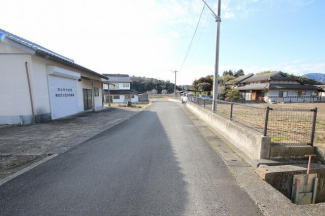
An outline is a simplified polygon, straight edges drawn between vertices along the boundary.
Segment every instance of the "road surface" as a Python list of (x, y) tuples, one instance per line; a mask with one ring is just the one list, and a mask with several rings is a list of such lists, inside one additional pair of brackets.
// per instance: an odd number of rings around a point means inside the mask
[(128, 120), (100, 134), (65, 153), (58, 156), (25, 173), (0, 187), (0, 215), (133, 215), (233, 215), (262, 215), (260, 211), (243, 189), (238, 185), (220, 157), (210, 146), (182, 109), (181, 105), (173, 102), (155, 102), (149, 108)]

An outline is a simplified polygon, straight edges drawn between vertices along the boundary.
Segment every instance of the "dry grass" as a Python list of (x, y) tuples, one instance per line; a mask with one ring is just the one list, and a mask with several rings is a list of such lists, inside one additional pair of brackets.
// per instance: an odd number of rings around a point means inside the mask
[[(310, 136), (312, 124), (313, 112), (309, 111), (279, 111), (275, 110), (269, 112), (268, 133), (274, 143), (291, 144), (304, 144), (310, 143)], [(233, 110), (233, 120), (252, 128), (262, 133), (264, 128), (265, 111), (264, 107), (269, 106), (272, 108), (283, 108), (306, 109), (311, 109), (317, 107), (318, 111), (317, 114), (316, 129), (314, 143), (315, 146), (325, 146), (325, 103), (287, 103), (285, 104), (269, 104), (247, 105), (249, 106), (235, 104)], [(217, 106), (217, 113), (227, 118), (230, 118), (230, 104), (221, 102)], [(212, 109), (211, 105), (206, 104), (205, 109)]]
[(324, 146), (325, 148), (325, 103), (292, 103), (288, 104), (273, 104), (269, 105), (270, 107), (275, 108), (313, 108), (317, 107), (317, 114), (316, 127), (314, 145), (317, 146)]

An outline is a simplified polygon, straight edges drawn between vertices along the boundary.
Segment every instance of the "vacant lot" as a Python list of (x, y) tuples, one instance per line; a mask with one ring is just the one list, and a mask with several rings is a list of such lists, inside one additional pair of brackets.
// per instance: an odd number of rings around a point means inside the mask
[[(232, 116), (234, 121), (245, 125), (263, 133), (265, 122), (265, 108), (268, 106), (275, 109), (270, 111), (268, 125), (268, 136), (270, 136), (273, 143), (300, 145), (298, 144), (306, 145), (310, 142), (313, 114), (310, 110), (317, 107), (318, 111), (317, 114), (316, 129), (314, 145), (325, 146), (325, 103), (287, 103), (285, 104), (259, 104), (255, 105), (249, 104), (234, 104)], [(229, 119), (231, 105), (228, 103), (219, 102), (217, 105), (217, 113)], [(200, 105), (208, 109), (212, 108), (208, 101), (204, 102), (200, 101)]]
[[(291, 104), (285, 103), (287, 104), (269, 104), (270, 107), (275, 108), (309, 108), (311, 109), (317, 107), (317, 117), (316, 124), (315, 141), (314, 145), (324, 146), (325, 148), (325, 103), (289, 103)], [(297, 116), (298, 119), (301, 116)], [(308, 127), (309, 125), (305, 126)], [(266, 106), (268, 105), (263, 105)]]

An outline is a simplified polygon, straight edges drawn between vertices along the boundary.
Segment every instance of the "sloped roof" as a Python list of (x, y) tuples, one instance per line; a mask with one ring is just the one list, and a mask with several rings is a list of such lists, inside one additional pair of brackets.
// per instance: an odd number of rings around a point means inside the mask
[(238, 90), (262, 90), (277, 89), (298, 90), (315, 90), (322, 91), (322, 89), (316, 86), (311, 85), (295, 84), (275, 84), (263, 83), (261, 84), (255, 84), (247, 85), (236, 88)]
[(128, 74), (102, 74), (107, 77), (108, 77), (110, 82), (115, 83), (113, 82), (118, 83), (128, 83), (132, 82), (132, 81)]
[(239, 83), (253, 76), (255, 74), (251, 73), (246, 75), (240, 76), (238, 77), (225, 83), (226, 85), (230, 85)]
[(269, 73), (257, 74), (243, 81), (242, 82), (242, 83), (246, 83), (259, 81), (276, 80), (286, 80), (297, 81), (296, 79), (289, 77), (287, 77), (284, 73), (280, 72), (271, 72)]
[(9, 40), (17, 43), (31, 49), (35, 51), (35, 55), (48, 59), (50, 59), (82, 70), (105, 79), (107, 79), (108, 78), (94, 71), (75, 63), (74, 60), (71, 59), (52, 51), (42, 46), (30, 41), (18, 36), (4, 30), (0, 28), (0, 36), (4, 37)]
[(247, 85), (235, 88), (238, 90), (260, 90), (269, 89), (269, 83), (264, 83), (262, 84), (255, 84)]

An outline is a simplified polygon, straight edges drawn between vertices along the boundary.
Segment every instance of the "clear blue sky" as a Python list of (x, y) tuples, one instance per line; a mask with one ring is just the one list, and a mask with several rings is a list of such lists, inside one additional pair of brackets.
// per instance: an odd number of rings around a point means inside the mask
[[(180, 70), (184, 58), (200, 14), (203, 5), (202, 0), (124, 0), (118, 1), (96, 0), (89, 1), (65, 0), (48, 1), (36, 0), (14, 0), (8, 1), (0, 0), (4, 2), (1, 7), (1, 28), (37, 43), (75, 60), (75, 62), (101, 73), (127, 73), (131, 75), (150, 77), (174, 81), (172, 70)], [(235, 70), (242, 69), (247, 73), (254, 73), (266, 70), (279, 70), (300, 75), (307, 73), (325, 73), (325, 0), (222, 0), (221, 48), (220, 53), (220, 72), (231, 69)], [(206, 7), (190, 52), (184, 67), (179, 74), (178, 84), (191, 84), (193, 80), (214, 73), (215, 37), (216, 28), (214, 19)], [(207, 0), (215, 10), (217, 0)]]
[[(289, 1), (291, 0), (249, 1), (230, 0), (228, 1), (222, 1), (226, 10), (222, 10), (221, 38), (220, 61), (220, 72), (229, 69), (235, 70), (241, 68), (245, 71), (255, 73), (264, 70), (279, 70), (300, 75), (314, 72), (321, 73), (325, 73), (325, 1), (317, 0), (313, 1), (309, 0), (305, 0)], [(187, 65), (189, 66), (197, 61), (204, 65), (214, 62), (215, 31), (213, 19), (206, 10), (208, 17), (208, 26), (204, 28), (206, 32), (202, 34), (199, 43), (193, 51), (193, 56), (188, 61)]]

